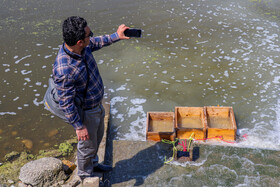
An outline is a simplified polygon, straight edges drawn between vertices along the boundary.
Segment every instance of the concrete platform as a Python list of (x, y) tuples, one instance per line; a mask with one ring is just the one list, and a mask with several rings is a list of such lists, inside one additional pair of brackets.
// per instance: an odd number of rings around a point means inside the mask
[(250, 185), (250, 181), (260, 181), (259, 186), (279, 186), (280, 182), (280, 152), (273, 150), (266, 150), (216, 145), (194, 144), (194, 161), (187, 162), (183, 164), (176, 162), (172, 162), (168, 164), (164, 164), (165, 156), (167, 156), (167, 161), (172, 155), (172, 145), (159, 142), (130, 141), (112, 141), (112, 160), (113, 170), (110, 174), (106, 175), (104, 179), (106, 186), (114, 186), (118, 187), (129, 186), (220, 186)]

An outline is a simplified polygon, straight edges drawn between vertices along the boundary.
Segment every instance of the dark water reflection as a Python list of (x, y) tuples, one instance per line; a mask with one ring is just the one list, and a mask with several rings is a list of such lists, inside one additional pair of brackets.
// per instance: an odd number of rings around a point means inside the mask
[(143, 29), (143, 38), (120, 42), (95, 53), (106, 87), (106, 98), (111, 98), (111, 121), (114, 135), (116, 139), (126, 139), (141, 140), (145, 139), (146, 111), (173, 111), (175, 106), (199, 106), (216, 105), (233, 106), (238, 122), (240, 134), (248, 134), (248, 141), (240, 141), (239, 146), (246, 146), (279, 149), (280, 145), (279, 136), (280, 132), (279, 91), (280, 78), (279, 73), (279, 53), (280, 49), (279, 34), (279, 1), (256, 1), (252, 0), (228, 1), (176, 1), (131, 1), (127, 0), (115, 1), (111, 0), (103, 1), (10, 1), (2, 0), (0, 10), (1, 19), (0, 24), (0, 60), (0, 79), (1, 83), (0, 96), (0, 157), (13, 150), (22, 151), (27, 149), (21, 141), (27, 139), (33, 142), (32, 150), (35, 154), (38, 150), (56, 145), (74, 135), (72, 127), (59, 120), (43, 109), (42, 101), (47, 85), (47, 80), (51, 72), (52, 65), (59, 47), (62, 43), (61, 30), (61, 22), (70, 15), (79, 15), (87, 19), (90, 26), (96, 35), (114, 32), (119, 24), (124, 23), (129, 26)]

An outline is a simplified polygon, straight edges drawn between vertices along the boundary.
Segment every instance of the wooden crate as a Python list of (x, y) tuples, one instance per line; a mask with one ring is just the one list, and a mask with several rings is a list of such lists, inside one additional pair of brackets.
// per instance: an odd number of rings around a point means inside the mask
[(192, 138), (198, 139), (202, 139), (202, 140), (206, 139), (206, 132), (207, 124), (205, 116), (205, 111), (204, 107), (175, 107), (175, 124), (176, 134), (178, 139), (189, 139), (193, 132), (193, 134)]
[(232, 107), (205, 107), (207, 123), (208, 126), (207, 133), (208, 138), (211, 138), (220, 137), (225, 140), (236, 140), (236, 132), (237, 128), (234, 113)]
[(175, 140), (174, 119), (174, 113), (172, 112), (148, 112), (147, 115), (147, 119), (146, 138), (147, 140), (160, 141), (163, 139), (165, 139), (173, 141)]

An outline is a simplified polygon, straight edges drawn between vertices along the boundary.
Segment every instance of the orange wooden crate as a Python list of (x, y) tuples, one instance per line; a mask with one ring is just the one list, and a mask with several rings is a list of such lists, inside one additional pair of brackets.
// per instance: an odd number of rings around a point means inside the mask
[(175, 107), (175, 125), (177, 137), (179, 139), (189, 139), (193, 132), (193, 138), (198, 139), (206, 139), (206, 131), (207, 125), (205, 115), (205, 111), (204, 107)]
[(222, 137), (225, 140), (236, 140), (236, 132), (237, 128), (234, 113), (232, 107), (205, 107), (207, 123), (208, 127), (207, 131), (208, 135), (207, 134), (208, 138)]
[(175, 140), (174, 119), (174, 113), (172, 112), (148, 112), (147, 115), (147, 119), (146, 138), (147, 140), (160, 141), (163, 139), (165, 139), (173, 141)]

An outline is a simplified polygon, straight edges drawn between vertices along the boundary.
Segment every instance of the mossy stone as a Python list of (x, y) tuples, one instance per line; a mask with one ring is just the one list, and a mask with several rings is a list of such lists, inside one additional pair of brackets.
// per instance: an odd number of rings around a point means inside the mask
[(6, 161), (10, 161), (10, 162), (16, 159), (20, 156), (21, 153), (14, 151), (13, 151), (9, 153), (4, 156), (4, 157)]

